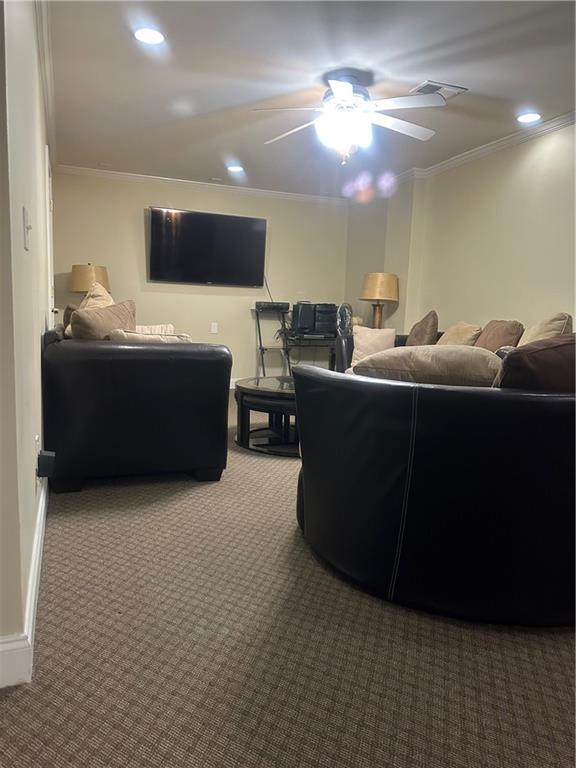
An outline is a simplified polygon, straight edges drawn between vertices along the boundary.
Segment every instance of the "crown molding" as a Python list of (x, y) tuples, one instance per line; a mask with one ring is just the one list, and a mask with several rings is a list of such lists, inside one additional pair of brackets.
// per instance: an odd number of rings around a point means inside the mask
[(175, 184), (181, 184), (191, 186), (199, 190), (204, 189), (219, 189), (244, 195), (260, 197), (270, 197), (295, 201), (333, 205), (339, 207), (348, 207), (348, 202), (347, 198), (315, 195), (300, 193), (294, 193), (239, 186), (235, 186), (222, 184), (133, 173), (83, 167), (63, 164), (58, 164), (55, 169), (55, 173), (95, 178), (120, 180), (136, 182), (157, 182)]
[[(247, 195), (326, 204), (346, 207), (350, 203), (346, 198), (287, 192), (182, 179), (69, 165), (59, 164), (55, 169), (57, 173), (97, 178), (146, 182), (152, 181), (190, 185), (200, 189), (212, 189), (217, 188)], [(575, 120), (575, 112), (571, 112), (503, 137), (460, 154), (427, 168), (413, 168), (398, 174), (396, 178), (398, 185), (417, 179), (424, 179), (492, 154), (506, 148), (517, 145), (574, 124)]]
[(43, 98), (46, 125), (47, 139), (52, 158), (56, 156), (56, 134), (53, 60), (50, 29), (50, 3), (42, 0), (35, 0), (34, 5), (36, 26), (38, 59), (42, 84)]
[(399, 184), (416, 179), (424, 179), (492, 154), (499, 151), (525, 142), (572, 125), (575, 121), (575, 112), (570, 112), (550, 120), (514, 133), (450, 158), (427, 168), (414, 168), (409, 171), (399, 174), (397, 178)]

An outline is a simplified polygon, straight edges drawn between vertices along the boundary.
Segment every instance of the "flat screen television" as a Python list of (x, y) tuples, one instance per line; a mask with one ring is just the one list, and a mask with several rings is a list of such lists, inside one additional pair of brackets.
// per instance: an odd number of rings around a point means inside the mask
[(266, 219), (152, 207), (149, 210), (149, 280), (176, 283), (211, 284), (238, 286), (263, 286), (266, 238)]

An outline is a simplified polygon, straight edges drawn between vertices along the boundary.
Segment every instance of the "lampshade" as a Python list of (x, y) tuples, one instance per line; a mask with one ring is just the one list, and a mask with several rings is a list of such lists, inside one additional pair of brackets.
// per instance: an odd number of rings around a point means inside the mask
[(72, 268), (69, 281), (69, 291), (72, 292), (84, 293), (88, 291), (95, 282), (100, 283), (107, 291), (111, 290), (108, 277), (107, 268), (103, 266), (95, 266), (89, 263), (87, 264), (73, 265)]
[(396, 274), (388, 273), (366, 273), (364, 276), (360, 299), (368, 301), (398, 301), (399, 297), (398, 286), (398, 278)]

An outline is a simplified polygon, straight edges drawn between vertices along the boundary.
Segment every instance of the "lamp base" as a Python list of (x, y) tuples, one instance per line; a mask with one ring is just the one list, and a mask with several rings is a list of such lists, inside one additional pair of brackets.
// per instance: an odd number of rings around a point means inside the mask
[(380, 329), (382, 325), (382, 315), (383, 307), (382, 303), (377, 302), (372, 304), (373, 310), (372, 327), (376, 329)]

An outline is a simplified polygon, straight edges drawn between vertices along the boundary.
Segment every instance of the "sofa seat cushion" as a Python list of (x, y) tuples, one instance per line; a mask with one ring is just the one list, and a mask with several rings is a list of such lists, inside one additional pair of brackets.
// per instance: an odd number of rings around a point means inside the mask
[(481, 326), (467, 323), (462, 320), (449, 326), (438, 341), (437, 345), (466, 345), (470, 346), (474, 345), (482, 330)]
[(189, 334), (161, 333), (141, 333), (137, 331), (131, 331), (116, 329), (107, 334), (107, 339), (116, 343), (127, 344), (153, 344), (192, 343), (192, 338)]
[(351, 364), (352, 366), (364, 358), (375, 353), (390, 349), (394, 347), (396, 333), (395, 329), (376, 329), (353, 325), (353, 333), (354, 347)]
[(72, 337), (76, 339), (97, 340), (102, 340), (114, 329), (135, 330), (135, 302), (130, 300), (109, 306), (89, 309), (79, 309), (73, 312), (71, 319)]
[(406, 340), (406, 346), (418, 346), (435, 344), (437, 339), (438, 329), (438, 316), (435, 310), (430, 310), (423, 318), (413, 325)]
[(476, 347), (460, 345), (426, 346), (416, 347), (399, 347), (371, 355), (353, 366), (354, 373), (358, 375), (409, 382), (461, 386), (473, 386), (490, 387), (499, 371), (501, 364), (500, 358), (491, 351)]
[(564, 394), (575, 393), (576, 334), (564, 334), (556, 338), (540, 340), (512, 350), (505, 358), (494, 383), (495, 387), (519, 389), (531, 391)]
[(519, 321), (513, 320), (492, 320), (484, 327), (475, 342), (475, 346), (483, 348), (495, 352), (502, 347), (515, 347), (523, 333), (524, 327)]
[(532, 342), (546, 339), (555, 338), (563, 334), (571, 334), (573, 329), (572, 316), (564, 312), (560, 312), (553, 316), (544, 320), (525, 330), (518, 343), (518, 347)]

